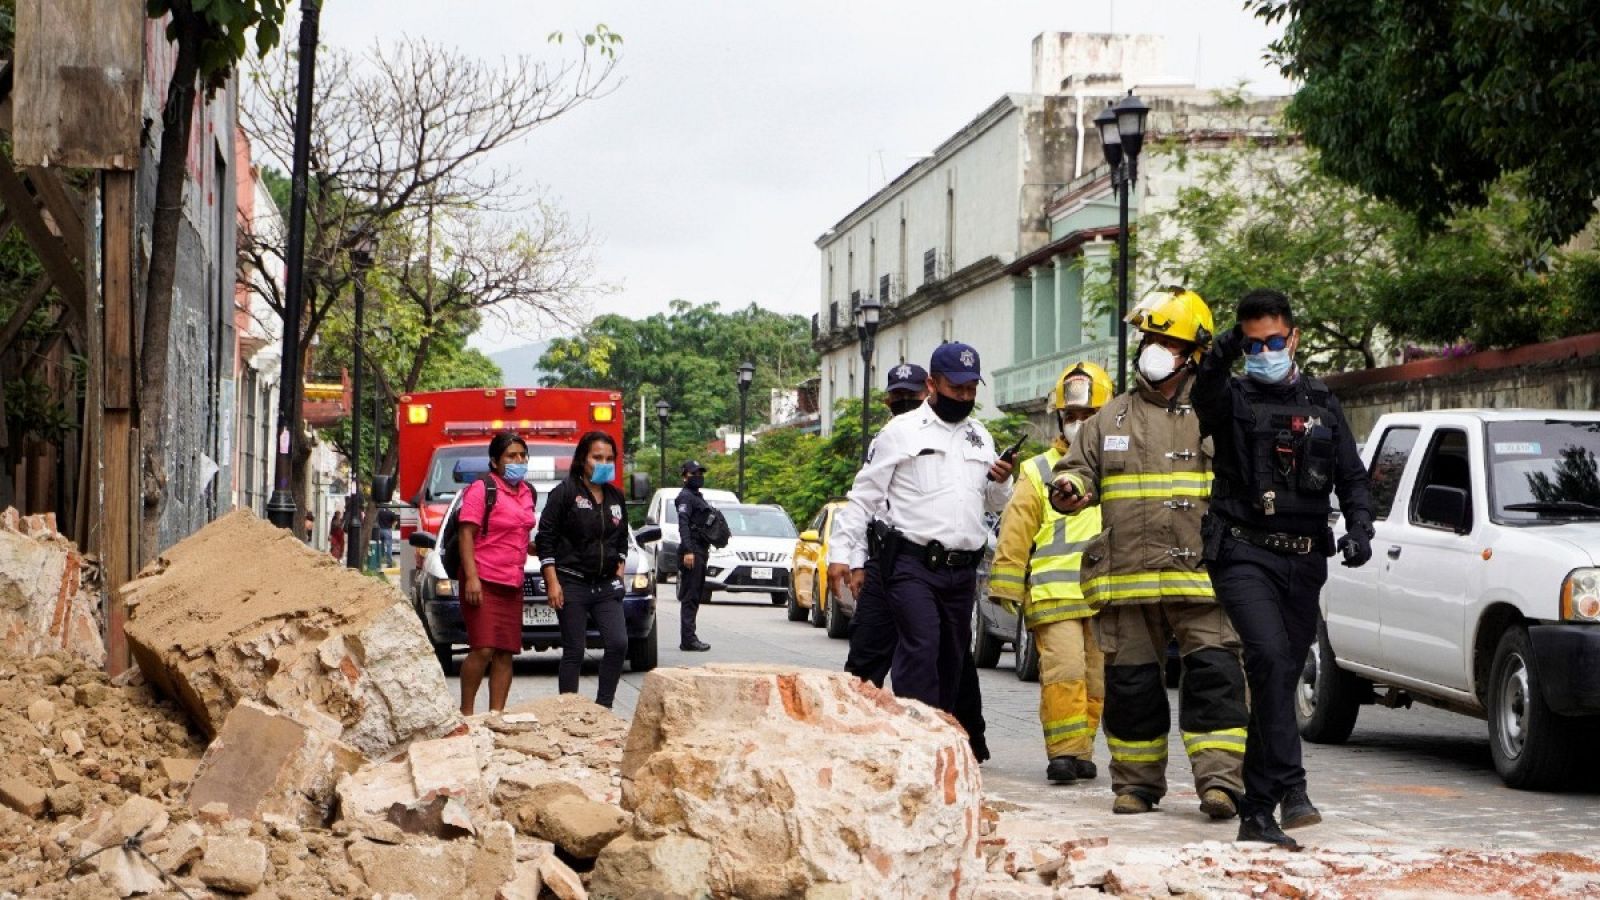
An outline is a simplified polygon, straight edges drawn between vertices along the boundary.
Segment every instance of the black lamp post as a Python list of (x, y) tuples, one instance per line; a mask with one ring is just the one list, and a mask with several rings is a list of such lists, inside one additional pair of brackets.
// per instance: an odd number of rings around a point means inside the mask
[(745, 446), (747, 403), (747, 396), (753, 380), (755, 369), (754, 363), (747, 360), (740, 364), (737, 371), (737, 384), (740, 396), (739, 425), (740, 441), (738, 449), (738, 491), (741, 502), (746, 499), (745, 488)]
[(856, 321), (857, 333), (860, 340), (863, 365), (863, 388), (861, 460), (864, 465), (867, 460), (868, 450), (870, 443), (871, 396), (873, 343), (880, 321), (882, 306), (878, 299), (869, 295), (863, 299), (856, 311)]
[(1150, 108), (1130, 91), (1127, 96), (1103, 109), (1094, 119), (1099, 132), (1106, 161), (1110, 167), (1113, 187), (1118, 196), (1119, 216), (1117, 274), (1118, 282), (1117, 365), (1119, 393), (1127, 389), (1127, 318), (1131, 262), (1129, 244), (1129, 211), (1131, 190), (1137, 179), (1137, 162), (1142, 146), (1145, 122)]
[(668, 419), (671, 409), (670, 404), (662, 399), (657, 401), (655, 406), (659, 424), (660, 470), (660, 485), (664, 488), (667, 484), (667, 431)]
[(303, 309), (303, 271), (311, 115), (313, 111), (314, 64), (319, 29), (320, 0), (302, 0), (299, 44), (297, 97), (291, 167), (291, 201), (288, 232), (279, 406), (277, 413), (277, 443), (274, 471), (274, 491), (267, 505), (268, 519), (279, 528), (291, 529), (295, 526), (296, 506), (290, 485), (293, 453), (299, 436), (293, 425), (297, 396), (302, 391), (300, 364), (300, 332)]
[[(350, 491), (345, 508), (346, 546), (346, 563), (349, 568), (360, 569), (364, 566), (365, 547), (360, 546), (361, 523), (357, 511), (361, 506), (359, 463), (362, 455), (361, 440), (364, 351), (364, 318), (365, 276), (371, 264), (371, 240), (363, 234), (349, 253), (354, 287), (353, 365), (352, 380), (351, 434), (351, 450), (349, 461), (351, 472)], [(373, 437), (377, 440), (377, 432), (374, 428)]]

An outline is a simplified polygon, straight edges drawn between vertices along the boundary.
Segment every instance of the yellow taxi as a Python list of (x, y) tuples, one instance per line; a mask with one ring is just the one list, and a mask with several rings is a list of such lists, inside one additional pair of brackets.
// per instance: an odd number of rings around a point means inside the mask
[(829, 637), (841, 639), (848, 637), (849, 621), (854, 612), (854, 599), (845, 590), (842, 597), (834, 598), (827, 579), (827, 558), (832, 528), (838, 512), (847, 504), (845, 499), (834, 499), (825, 503), (799, 535), (794, 553), (787, 602), (788, 620), (797, 622), (809, 619), (814, 627), (826, 627)]

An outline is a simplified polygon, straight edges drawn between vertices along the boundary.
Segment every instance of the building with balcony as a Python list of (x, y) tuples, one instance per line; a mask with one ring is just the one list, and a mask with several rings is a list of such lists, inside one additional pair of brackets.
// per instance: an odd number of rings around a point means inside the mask
[[(937, 344), (958, 339), (978, 348), (987, 378), (978, 396), (981, 417), (1008, 411), (1042, 414), (1045, 396), (1067, 361), (1088, 358), (1115, 369), (1115, 309), (1095, 299), (1111, 276), (1119, 215), (1093, 118), (1108, 103), (1135, 89), (1152, 108), (1138, 186), (1131, 199), (1130, 224), (1157, 227), (1161, 213), (1193, 179), (1192, 154), (1231, 146), (1243, 137), (1274, 150), (1280, 143), (1275, 124), (1285, 98), (1226, 98), (1164, 77), (1163, 41), (1159, 36), (1047, 33), (1034, 38), (1032, 91), (1004, 95), (937, 148), (849, 213), (816, 241), (821, 257), (820, 309), (813, 319), (814, 343), (822, 358), (817, 399), (823, 432), (828, 432), (837, 400), (862, 396), (864, 372), (854, 314), (864, 298), (875, 297), (883, 306), (872, 366), (874, 392), (880, 390), (884, 368), (906, 360), (925, 364)], [(1172, 281), (1171, 277), (1140, 278), (1136, 272), (1131, 297)]]
[[(1090, 131), (1074, 152), (1094, 161), (1048, 198), (1049, 242), (1006, 267), (1013, 288), (1011, 362), (993, 371), (995, 402), (1003, 410), (1033, 415), (1045, 434), (1055, 426), (1045, 413), (1045, 399), (1064, 367), (1084, 359), (1097, 362), (1116, 378), (1116, 312), (1114, 306), (1114, 249), (1119, 230), (1117, 201), (1096, 135)], [(1287, 98), (1220, 97), (1214, 92), (1179, 86), (1137, 87), (1139, 94), (1150, 106), (1145, 147), (1139, 161), (1139, 179), (1130, 199), (1129, 228), (1142, 229), (1141, 243), (1151, 247), (1171, 237), (1187, 243), (1191, 236), (1169, 234), (1166, 215), (1196, 178), (1205, 154), (1240, 151), (1267, 154), (1284, 159), (1303, 151), (1296, 137), (1283, 133), (1278, 124)], [(1130, 308), (1182, 281), (1182, 273), (1157, 271), (1135, 259), (1130, 281)], [(1255, 177), (1272, 166), (1239, 168)], [(1236, 298), (1206, 298), (1215, 303), (1229, 305)]]

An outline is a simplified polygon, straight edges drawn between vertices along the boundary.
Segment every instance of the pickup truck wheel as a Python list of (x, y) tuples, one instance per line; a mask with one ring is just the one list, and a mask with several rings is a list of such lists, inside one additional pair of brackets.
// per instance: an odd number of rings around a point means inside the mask
[(986, 599), (974, 602), (971, 622), (972, 642), (971, 648), (976, 668), (993, 668), (997, 666), (1002, 650), (1002, 642), (989, 633), (987, 625), (978, 604), (990, 602)]
[(1339, 669), (1323, 624), (1319, 623), (1317, 638), (1308, 653), (1296, 694), (1296, 715), (1301, 736), (1308, 741), (1325, 744), (1340, 744), (1346, 741), (1352, 732), (1358, 716), (1361, 700), (1371, 690), (1364, 680)]
[(824, 604), (828, 601), (824, 598), (822, 581), (819, 573), (813, 580), (812, 602), (809, 612), (809, 623), (816, 628), (823, 628), (826, 624)]
[(1531, 646), (1525, 628), (1514, 627), (1502, 634), (1492, 662), (1487, 711), (1491, 753), (1497, 771), (1508, 786), (1517, 789), (1540, 790), (1561, 787), (1578, 769), (1579, 732), (1582, 721), (1557, 715), (1545, 704), (1542, 687), (1532, 662)]
[(439, 662), (444, 675), (448, 677), (457, 674), (456, 665), (453, 656), (453, 646), (449, 644), (432, 644), (434, 654)]
[(849, 635), (850, 618), (843, 613), (840, 605), (835, 597), (832, 602), (828, 603), (825, 613), (825, 624), (827, 637), (834, 639), (847, 639)]

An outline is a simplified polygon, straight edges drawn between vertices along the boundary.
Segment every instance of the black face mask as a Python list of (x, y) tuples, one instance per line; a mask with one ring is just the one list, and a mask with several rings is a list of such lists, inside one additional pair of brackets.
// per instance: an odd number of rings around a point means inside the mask
[(912, 396), (893, 400), (889, 403), (889, 407), (892, 413), (897, 416), (916, 409), (924, 404), (921, 399)]
[(687, 477), (685, 484), (690, 488), (698, 490), (702, 488), (704, 483), (704, 475), (700, 474), (695, 474)]
[(968, 418), (975, 406), (975, 401), (971, 400), (965, 401), (955, 399), (935, 391), (931, 398), (931, 406), (938, 417), (948, 423), (956, 423)]

